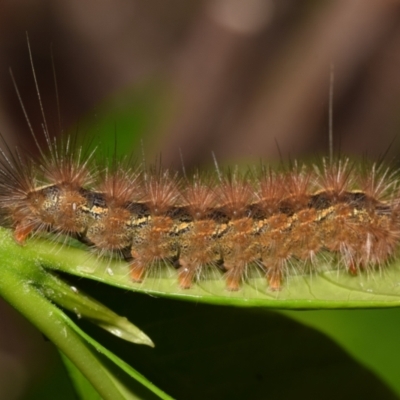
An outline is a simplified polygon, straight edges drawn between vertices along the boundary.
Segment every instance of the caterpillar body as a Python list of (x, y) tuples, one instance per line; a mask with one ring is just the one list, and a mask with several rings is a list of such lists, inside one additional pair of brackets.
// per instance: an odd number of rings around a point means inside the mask
[(227, 290), (237, 291), (255, 268), (264, 274), (270, 290), (279, 290), (285, 278), (291, 274), (313, 273), (320, 271), (319, 254), (333, 253), (339, 267), (352, 274), (383, 268), (394, 256), (400, 241), (400, 177), (395, 169), (386, 166), (381, 162), (361, 165), (342, 158), (335, 160), (331, 157), (316, 165), (296, 163), (276, 170), (265, 165), (242, 173), (236, 169), (205, 174), (197, 172), (190, 177), (182, 176), (168, 169), (139, 167), (135, 168), (126, 161), (117, 162), (114, 157), (109, 168), (94, 163), (94, 152), (85, 152), (73, 139), (57, 140), (49, 132), (38, 86), (28, 39), (28, 48), (33, 76), (42, 116), (42, 123), (47, 149), (40, 145), (31, 124), (12, 74), (12, 79), (27, 122), (39, 153), (39, 157), (33, 157), (17, 148), (11, 150), (4, 141), (0, 149), (0, 223), (13, 229), (15, 240), (22, 245), (30, 235), (47, 232), (74, 237), (104, 255), (116, 253), (129, 263), (131, 280), (141, 282), (155, 263), (165, 262), (177, 267), (179, 284), (182, 289), (190, 288), (196, 281), (203, 279), (205, 270), (215, 268), (224, 272)]
[(16, 242), (23, 244), (29, 235), (47, 231), (74, 237), (102, 253), (117, 253), (128, 262), (132, 279), (138, 282), (142, 281), (153, 264), (162, 261), (174, 265), (178, 270), (179, 287), (186, 289), (203, 277), (204, 269), (217, 268), (223, 270), (228, 290), (237, 291), (252, 269), (257, 268), (265, 275), (270, 290), (279, 290), (285, 278), (292, 273), (298, 274), (319, 272), (318, 254), (326, 252), (334, 254), (340, 267), (349, 273), (354, 274), (383, 267), (394, 255), (400, 240), (400, 222), (399, 181), (396, 172), (379, 164), (360, 167), (344, 158), (331, 162), (325, 159), (320, 166), (295, 163), (289, 168), (276, 171), (266, 166), (242, 174), (237, 170), (203, 176), (197, 172), (191, 177), (180, 177), (169, 169), (155, 168), (133, 168), (123, 162), (108, 168), (90, 166), (93, 154), (85, 154), (68, 141), (63, 145), (46, 135), (49, 149), (34, 160), (18, 151), (3, 150), (0, 168), (0, 208), (4, 224), (13, 228)]

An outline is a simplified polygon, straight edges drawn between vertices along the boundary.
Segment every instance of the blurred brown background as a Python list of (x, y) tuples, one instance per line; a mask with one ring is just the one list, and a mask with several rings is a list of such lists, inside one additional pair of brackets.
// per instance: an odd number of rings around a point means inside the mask
[[(20, 142), (33, 149), (31, 137), (16, 97), (9, 72), (11, 66), (36, 133), (41, 131), (41, 117), (32, 77), (25, 35), (28, 32), (46, 114), (53, 123), (57, 118), (51, 54), (53, 48), (59, 93), (62, 125), (65, 129), (78, 123), (81, 117), (96, 112), (97, 104), (128, 90), (142, 92), (144, 87), (160, 86), (158, 101), (160, 113), (151, 116), (159, 120), (153, 127), (143, 131), (144, 152), (151, 157), (161, 153), (164, 165), (180, 167), (180, 150), (186, 167), (211, 163), (211, 152), (215, 153), (220, 163), (279, 159), (279, 151), (284, 159), (327, 153), (330, 68), (334, 66), (334, 87), (333, 118), (335, 151), (343, 154), (379, 157), (390, 147), (391, 157), (395, 157), (400, 148), (400, 2), (392, 0), (214, 0), (193, 2), (185, 0), (2, 0), (0, 4), (0, 131), (10, 145)], [(10, 318), (8, 333), (3, 335), (0, 352), (10, 347), (6, 342), (14, 336)], [(116, 120), (116, 135), (130, 135), (130, 131), (120, 132)], [(22, 380), (14, 386), (22, 391)], [(40, 335), (35, 340), (38, 347), (42, 341)], [(20, 360), (30, 358), (27, 350)]]
[(28, 58), (25, 31), (29, 33), (35, 65), (44, 102), (54, 105), (55, 101), (51, 55), (51, 45), (54, 51), (63, 126), (67, 127), (92, 111), (100, 101), (128, 88), (132, 90), (150, 82), (158, 82), (163, 88), (163, 113), (154, 117), (161, 120), (156, 129), (143, 132), (146, 154), (162, 154), (164, 164), (180, 167), (179, 149), (188, 167), (211, 161), (211, 152), (215, 152), (221, 162), (236, 162), (262, 159), (279, 160), (279, 149), (284, 158), (302, 157), (317, 153), (326, 154), (328, 150), (328, 124), (330, 65), (334, 65), (334, 139), (336, 151), (346, 154), (366, 154), (374, 158), (384, 153), (393, 141), (392, 152), (399, 148), (400, 116), (400, 2), (392, 0), (338, 0), (334, 1), (258, 0), (217, 0), (190, 2), (183, 0), (155, 0), (29, 1), (20, 0), (0, 2), (0, 127), (3, 135), (14, 137), (18, 134), (29, 134), (13, 89), (8, 69), (12, 67), (23, 99), (37, 130), (41, 121)]

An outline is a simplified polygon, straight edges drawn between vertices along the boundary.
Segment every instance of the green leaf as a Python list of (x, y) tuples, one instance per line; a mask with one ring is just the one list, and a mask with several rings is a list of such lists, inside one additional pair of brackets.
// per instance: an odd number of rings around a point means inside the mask
[(6, 254), (17, 254), (27, 260), (33, 260), (37, 265), (98, 281), (124, 289), (160, 296), (205, 303), (246, 307), (260, 307), (290, 309), (368, 308), (377, 307), (400, 307), (400, 262), (394, 262), (381, 272), (351, 276), (345, 272), (335, 270), (335, 266), (326, 265), (326, 272), (307, 276), (300, 275), (290, 277), (284, 283), (281, 291), (269, 291), (264, 277), (250, 278), (238, 292), (226, 291), (224, 280), (219, 276), (194, 284), (192, 289), (180, 289), (177, 283), (177, 273), (173, 268), (159, 265), (156, 271), (141, 283), (133, 283), (129, 277), (129, 268), (125, 262), (99, 258), (78, 247), (57, 244), (45, 239), (30, 239), (24, 247), (18, 246), (12, 239), (9, 230), (0, 229), (1, 250)]
[(400, 308), (392, 309), (350, 310), (337, 310), (304, 312), (282, 311), (285, 316), (322, 332), (332, 339), (357, 361), (369, 368), (384, 380), (400, 395), (400, 382), (399, 378), (400, 360), (400, 343), (398, 339), (400, 330)]
[(34, 285), (50, 300), (66, 309), (75, 313), (79, 318), (83, 317), (89, 319), (104, 329), (117, 336), (132, 343), (147, 345), (153, 347), (155, 346), (149, 337), (126, 318), (118, 315), (103, 305), (92, 298), (84, 294), (74, 286), (69, 285), (57, 277), (48, 273), (40, 274), (40, 280), (36, 279)]
[(258, 308), (251, 309), (198, 304), (148, 296), (143, 294), (125, 292), (87, 280), (82, 282), (89, 293), (96, 293), (107, 301), (109, 306), (135, 320), (153, 339), (156, 344), (154, 349), (143, 346), (133, 347), (83, 322), (86, 331), (126, 360), (153, 382), (175, 398), (206, 399), (238, 399), (251, 398), (281, 399), (306, 398), (343, 399), (366, 398), (393, 399), (397, 398), (376, 376), (356, 361), (325, 335), (271, 311)]

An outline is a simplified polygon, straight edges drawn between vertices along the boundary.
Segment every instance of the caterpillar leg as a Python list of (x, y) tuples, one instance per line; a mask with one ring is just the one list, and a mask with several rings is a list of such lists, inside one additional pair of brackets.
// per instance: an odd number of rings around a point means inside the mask
[(282, 275), (280, 271), (278, 270), (272, 270), (274, 271), (270, 271), (267, 275), (267, 280), (269, 288), (272, 291), (277, 291), (281, 290), (282, 284)]
[(359, 269), (354, 261), (355, 260), (351, 260), (346, 266), (346, 268), (350, 275), (355, 276), (357, 276), (359, 272)]
[(179, 260), (180, 267), (178, 270), (178, 280), (179, 286), (183, 289), (187, 289), (191, 288), (196, 273), (197, 267), (191, 262), (186, 261), (181, 259), (182, 260)]
[(283, 265), (283, 261), (281, 260), (276, 263), (273, 263), (273, 265), (269, 265), (264, 263), (261, 264), (265, 272), (268, 285), (270, 291), (277, 291), (281, 290), (282, 284), (283, 273), (282, 272)]
[(245, 269), (245, 265), (243, 263), (237, 264), (224, 263), (224, 266), (227, 271), (225, 275), (226, 285), (226, 289), (229, 291), (237, 291), (240, 289), (241, 283), (243, 279), (243, 274)]
[(137, 259), (132, 260), (130, 264), (130, 273), (131, 279), (135, 282), (142, 282), (146, 266), (146, 262), (145, 264), (140, 258), (135, 258)]
[(23, 245), (26, 239), (33, 230), (33, 225), (17, 224), (13, 235), (15, 240), (18, 244)]

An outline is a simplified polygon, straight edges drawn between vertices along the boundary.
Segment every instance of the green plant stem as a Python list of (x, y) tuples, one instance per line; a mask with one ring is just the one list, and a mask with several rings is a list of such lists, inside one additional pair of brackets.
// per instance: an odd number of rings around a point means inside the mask
[(3, 262), (2, 275), (0, 282), (0, 291), (5, 300), (18, 310), (61, 350), (80, 370), (92, 384), (103, 398), (107, 399), (124, 400), (123, 396), (119, 394), (106, 371), (99, 369), (99, 360), (82, 340), (82, 338), (67, 324), (66, 324), (61, 311), (55, 306), (44, 298), (38, 291), (31, 286), (29, 281), (22, 281), (20, 275), (13, 272), (13, 269), (5, 266)]

